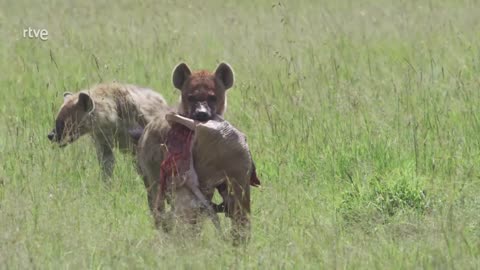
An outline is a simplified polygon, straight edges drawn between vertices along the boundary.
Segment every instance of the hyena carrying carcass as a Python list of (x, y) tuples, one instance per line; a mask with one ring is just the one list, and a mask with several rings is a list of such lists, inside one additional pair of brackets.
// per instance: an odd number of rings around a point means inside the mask
[[(226, 91), (233, 86), (234, 80), (234, 75), (230, 66), (225, 63), (221, 63), (213, 73), (206, 71), (202, 71), (192, 72), (186, 64), (181, 63), (174, 69), (172, 78), (174, 87), (181, 91), (180, 103), (178, 107), (178, 114), (183, 117), (201, 122), (205, 122), (216, 119), (224, 114), (226, 107)], [(144, 177), (145, 185), (149, 187), (147, 191), (149, 204), (155, 216), (155, 220), (157, 225), (163, 224), (165, 216), (161, 215), (164, 211), (163, 200), (158, 204), (154, 204), (154, 200), (159, 196), (158, 178), (160, 180), (161, 165), (165, 157), (165, 150), (163, 147), (168, 144), (167, 139), (171, 130), (170, 126), (165, 120), (160, 118), (153, 121), (146, 126), (138, 142), (137, 155), (138, 168)], [(227, 181), (219, 181), (215, 187), (220, 193), (225, 202), (229, 201), (230, 197), (228, 196), (229, 188)], [(199, 177), (198, 181), (200, 185), (208, 182), (212, 179), (203, 179)], [(249, 212), (249, 201), (248, 206), (244, 203), (245, 212)], [(231, 213), (232, 209), (225, 209), (226, 214)], [(179, 205), (176, 207), (191, 207), (189, 206)], [(242, 192), (249, 192), (247, 187)], [(249, 200), (249, 194), (245, 197)], [(183, 203), (189, 203), (188, 200)]]
[[(172, 80), (174, 87), (181, 91), (180, 103), (177, 108), (177, 112), (183, 116), (201, 121), (206, 121), (211, 119), (216, 115), (223, 116), (226, 108), (226, 91), (233, 86), (234, 80), (234, 76), (233, 71), (229, 65), (225, 63), (221, 63), (213, 73), (206, 71), (197, 71), (192, 73), (190, 69), (184, 62), (175, 67), (172, 76)], [(154, 208), (154, 201), (157, 197), (158, 188), (158, 183), (160, 178), (161, 164), (164, 159), (165, 154), (164, 147), (170, 130), (170, 126), (163, 115), (151, 121), (145, 128), (141, 134), (131, 134), (135, 137), (139, 137), (137, 148), (137, 167), (144, 180), (147, 191), (148, 201), (150, 209), (155, 213), (162, 212)], [(155, 216), (156, 226), (161, 224), (161, 217)]]
[(115, 161), (113, 150), (116, 146), (123, 152), (135, 153), (134, 142), (128, 132), (133, 129), (144, 127), (156, 117), (164, 118), (165, 113), (169, 111), (169, 107), (163, 97), (153, 90), (129, 84), (121, 84), (116, 82), (96, 85), (87, 90), (83, 90), (77, 93), (64, 93), (64, 101), (55, 119), (55, 127), (48, 135), (49, 140), (56, 143), (62, 147), (74, 142), (83, 135), (90, 134), (95, 146), (98, 159), (102, 168), (103, 176), (106, 178), (111, 177), (114, 169)]

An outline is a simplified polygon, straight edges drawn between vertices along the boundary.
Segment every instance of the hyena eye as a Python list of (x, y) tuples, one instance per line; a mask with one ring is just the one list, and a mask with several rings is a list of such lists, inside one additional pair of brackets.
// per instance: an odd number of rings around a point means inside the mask
[(217, 101), (217, 97), (214, 95), (209, 95), (208, 97), (208, 101), (212, 102), (216, 102)]
[(196, 100), (195, 96), (191, 95), (187, 97), (187, 99), (188, 101), (194, 103), (192, 102), (196, 102)]

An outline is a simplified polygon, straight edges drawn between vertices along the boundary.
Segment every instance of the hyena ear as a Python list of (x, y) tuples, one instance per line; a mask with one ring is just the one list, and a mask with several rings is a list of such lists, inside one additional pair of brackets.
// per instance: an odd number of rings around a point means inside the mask
[(67, 97), (72, 95), (72, 93), (68, 92), (66, 92), (63, 94), (64, 102)]
[(80, 93), (79, 94), (78, 105), (82, 107), (85, 111), (90, 113), (91, 112), (95, 109), (95, 105), (92, 99), (89, 94), (82, 92)]
[(226, 90), (232, 87), (234, 83), (234, 74), (232, 69), (230, 65), (224, 62), (221, 62), (215, 71), (215, 77), (219, 79), (224, 85)]
[(183, 85), (188, 78), (191, 74), (191, 71), (187, 64), (183, 63), (178, 64), (175, 68), (174, 68), (172, 76), (172, 80), (174, 87), (180, 90), (182, 89)]

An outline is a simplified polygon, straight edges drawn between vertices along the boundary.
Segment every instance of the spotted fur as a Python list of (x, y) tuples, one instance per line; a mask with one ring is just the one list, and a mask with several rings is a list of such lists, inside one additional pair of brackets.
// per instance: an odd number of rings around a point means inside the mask
[(90, 135), (96, 147), (98, 159), (105, 177), (110, 177), (113, 172), (115, 161), (113, 150), (116, 146), (123, 152), (135, 153), (134, 142), (129, 134), (129, 130), (144, 127), (156, 117), (163, 117), (168, 110), (168, 105), (160, 94), (150, 89), (140, 87), (135, 85), (115, 83), (99, 84), (74, 94), (64, 93), (64, 101), (56, 117), (55, 126), (48, 136), (51, 141), (63, 146), (74, 142), (83, 135)]

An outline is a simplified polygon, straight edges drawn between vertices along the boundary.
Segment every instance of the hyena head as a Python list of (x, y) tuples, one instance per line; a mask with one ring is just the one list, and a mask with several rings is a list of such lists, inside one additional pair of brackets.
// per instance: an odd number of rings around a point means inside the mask
[(181, 63), (174, 68), (172, 79), (174, 87), (181, 91), (181, 99), (179, 109), (179, 114), (183, 115), (189, 118), (203, 122), (212, 119), (217, 115), (223, 116), (226, 109), (226, 91), (233, 86), (234, 80), (234, 74), (232, 68), (226, 63), (221, 63), (213, 73), (208, 71), (200, 71), (192, 72), (185, 63)]
[(50, 141), (58, 143), (61, 147), (73, 142), (81, 136), (91, 131), (92, 125), (92, 114), (95, 108), (95, 104), (89, 94), (84, 92), (80, 92), (75, 94), (67, 93), (64, 94), (64, 101), (56, 118), (55, 124), (55, 128), (48, 134), (48, 138)]

